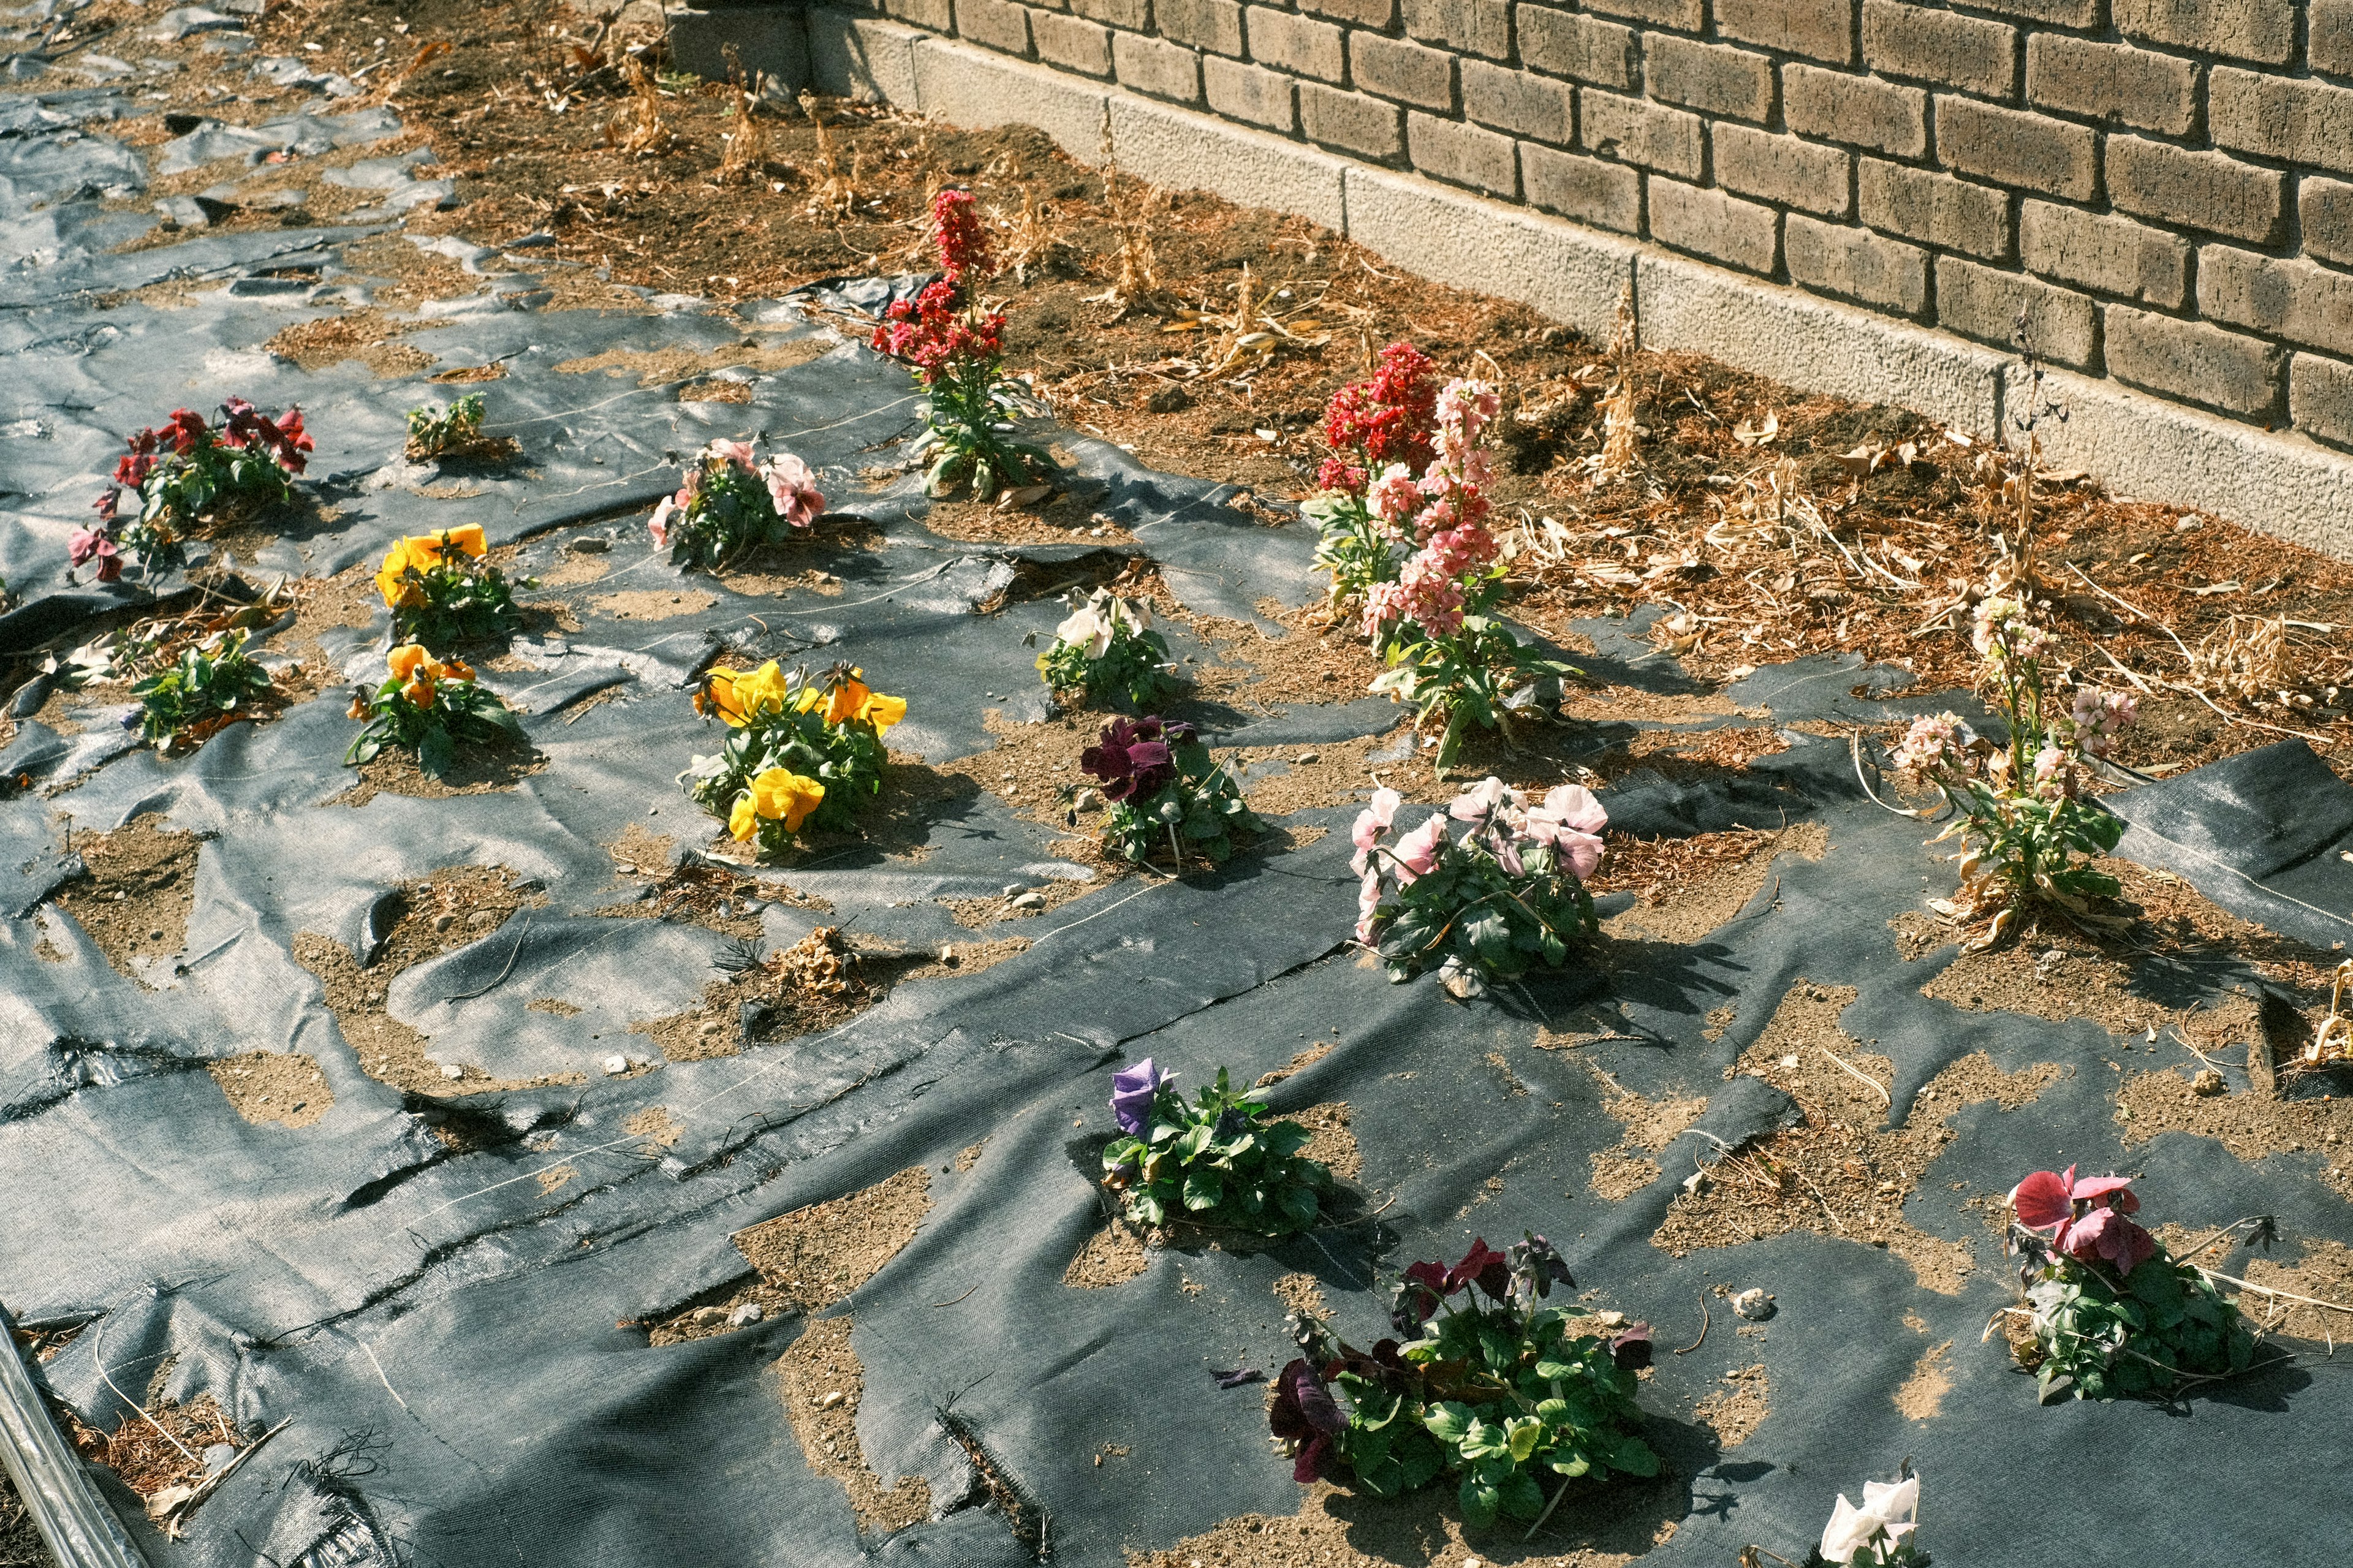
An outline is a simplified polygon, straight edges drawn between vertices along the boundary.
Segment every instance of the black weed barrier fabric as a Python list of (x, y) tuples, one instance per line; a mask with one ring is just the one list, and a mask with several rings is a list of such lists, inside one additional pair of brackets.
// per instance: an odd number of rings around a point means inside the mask
[[(502, 793), (348, 805), (341, 693), (223, 732), (185, 761), (133, 747), (115, 709), (45, 727), (40, 679), (19, 697), (0, 811), (0, 1300), (19, 1321), (97, 1321), (42, 1371), (59, 1402), (108, 1431), (150, 1390), (287, 1429), (167, 1543), (111, 1491), (155, 1563), (674, 1567), (1026, 1562), (942, 1412), (1044, 1511), (1054, 1562), (1112, 1565), (1247, 1511), (1293, 1512), (1300, 1494), (1265, 1437), (1262, 1387), (1219, 1388), (1211, 1371), (1285, 1361), (1278, 1277), (1314, 1274), (1351, 1338), (1376, 1336), (1388, 1282), (1407, 1262), (1546, 1232), (1602, 1304), (1654, 1321), (1662, 1350), (1706, 1341), (1661, 1363), (1641, 1395), (1672, 1475), (1600, 1536), (1656, 1563), (1727, 1565), (1751, 1540), (1801, 1557), (1841, 1491), (1913, 1459), (1926, 1479), (1924, 1536), (1939, 1563), (2337, 1563), (2352, 1398), (2325, 1355), (2180, 1403), (2041, 1407), (1980, 1330), (2010, 1296), (1977, 1199), (2050, 1164), (2140, 1170), (2164, 1216), (2196, 1230), (2261, 1212), (2294, 1237), (2353, 1237), (2317, 1150), (2244, 1164), (2211, 1139), (2120, 1144), (2101, 1028), (1956, 1008), (1920, 993), (1954, 950), (1903, 963), (1887, 923), (1946, 884), (1910, 824), (1863, 798), (1844, 742), (1792, 728), (1787, 751), (1711, 782), (1635, 773), (1604, 792), (1616, 827), (1648, 836), (1818, 821), (1830, 852), (1785, 858), (1745, 910), (1694, 942), (1620, 942), (1608, 981), (1581, 970), (1460, 1005), (1430, 981), (1392, 987), (1342, 946), (1355, 903), (1345, 809), (1292, 818), (1295, 847), (1177, 881), (1124, 879), (1022, 923), (1032, 947), (979, 973), (910, 984), (832, 1032), (617, 1079), (599, 1070), (611, 1050), (659, 1055), (628, 1023), (694, 1005), (723, 942), (701, 926), (594, 914), (628, 895), (607, 849), (632, 822), (692, 844), (709, 829), (671, 781), (710, 737), (685, 692), (713, 656), (853, 660), (913, 706), (892, 744), (937, 762), (985, 750), (984, 711), (1044, 716), (1025, 633), (1050, 633), (1050, 601), (979, 614), (1027, 560), (1068, 564), (1099, 546), (975, 547), (928, 531), (920, 496), (858, 481), (914, 432), (904, 373), (776, 301), (726, 319), (689, 298), (651, 297), (638, 313), (551, 310), (557, 269), (437, 239), (481, 285), (406, 339), (445, 368), (500, 362), (490, 425), (524, 455), (451, 500), (398, 458), (405, 407), (462, 389), (290, 366), (259, 346), (289, 323), (367, 300), (337, 233), (277, 232), (117, 252), (140, 226), (94, 199), (144, 178), (138, 159), (100, 133), (122, 100), (96, 91), (12, 101), (0, 137), (16, 267), (0, 284), (0, 570), (19, 598), (0, 622), (0, 652), (45, 646), (137, 594), (64, 584), (63, 550), (125, 430), (228, 395), (304, 407), (320, 442), (304, 507), (259, 567), (318, 577), (373, 557), (401, 533), (476, 521), (542, 574), (604, 542), (611, 571), (561, 595), (580, 630), (522, 640), (490, 682), (519, 710), (546, 767)], [(1727, 1072), (1799, 981), (1856, 987), (1841, 1027), (1895, 1062), (1892, 1118), (1958, 1058), (2071, 1069), (2026, 1107), (1969, 1106), (1903, 1210), (1912, 1226), (1975, 1249), (1959, 1294), (1929, 1291), (1889, 1252), (1807, 1231), (1677, 1258), (1650, 1240), (1698, 1159), (1786, 1117), (1780, 1091)], [(1377, 1215), (1262, 1249), (1170, 1252), (1109, 1289), (1062, 1282), (1101, 1215), (1088, 1171), (1113, 1070), (1147, 1054), (1198, 1086), (1224, 1066), (1247, 1081), (1334, 1037), (1336, 1047), (1270, 1091), (1278, 1110), (1347, 1101)], [(862, 1540), (841, 1486), (804, 1462), (772, 1368), (807, 1322), (793, 1314), (660, 1349), (638, 1327), (749, 1276), (731, 1234), (924, 1165), (933, 1204), (913, 1241), (847, 1302), (866, 1377), (858, 1435), (871, 1470), (926, 1478), (938, 1518)], [(2291, 745), (2124, 795), (2132, 852), (2276, 930), (2327, 943), (2353, 901), (2353, 794)], [(312, 931), (370, 958), (395, 885), (468, 862), (539, 880), (547, 906), (395, 980), (386, 1005), (442, 1062), (578, 1083), (469, 1102), (491, 1135), (453, 1154), (416, 1104), (365, 1074), (291, 944)], [(676, 572), (644, 542), (644, 513), (703, 440), (758, 435), (805, 458), (882, 543), (832, 557), (841, 592), (748, 596)], [(1077, 474), (1191, 608), (1240, 621), (1314, 595), (1305, 531), (1237, 511), (1225, 487), (1145, 471), (1115, 448), (1064, 432)], [(921, 854), (856, 850), (788, 873), (865, 936), (920, 947), (968, 938), (939, 901), (1083, 876), (1039, 827), (983, 791), (920, 826)], [(47, 900), (79, 870), (69, 839), (147, 814), (204, 835), (185, 951), (132, 980)], [(675, 385), (554, 368), (606, 351), (723, 347), (750, 326), (765, 341), (812, 340), (815, 358), (744, 382), (750, 403), (680, 403)], [(1589, 1156), (1620, 1142), (1595, 1067), (1634, 1093), (1711, 1099), (1650, 1185), (1614, 1204), (1593, 1195)], [(1883, 722), (1932, 704), (1886, 701), (1891, 674), (1827, 658), (1761, 671), (1730, 695), (1776, 719)], [(314, 1056), (334, 1105), (300, 1131), (240, 1119), (204, 1066), (255, 1049)], [(1395, 710), (1360, 702), (1218, 714), (1220, 742), (1326, 744), (1389, 729)], [(1770, 1417), (1729, 1455), (1688, 1412), (1728, 1370), (1765, 1363)], [(1624, 623), (1597, 624), (1594, 675), (1666, 694), (1698, 688)], [(1567, 1536), (1493, 1531), (1489, 1561), (1558, 1560), (1616, 1506), (1605, 1496)], [(2172, 1006), (2254, 984), (2225, 955), (2152, 979)], [(1949, 1341), (1942, 1407), (1915, 1421), (1893, 1398), (1930, 1349)], [(709, 606), (649, 621), (595, 603), (624, 590), (712, 596)], [(328, 648), (353, 678), (381, 668), (381, 615)], [(1765, 1331), (1737, 1334), (1715, 1284), (1777, 1295)], [(1601, 1015), (1612, 1037), (1572, 1052), (1537, 1048), (1540, 1028)], [(176, 278), (192, 286), (167, 305), (92, 296)], [(817, 917), (769, 904), (766, 945), (795, 942)], [(627, 1130), (657, 1106), (681, 1130), (666, 1148)], [(1596, 753), (1641, 726), (1601, 722), (1574, 738)], [(350, 117), (285, 137), (364, 136)]]

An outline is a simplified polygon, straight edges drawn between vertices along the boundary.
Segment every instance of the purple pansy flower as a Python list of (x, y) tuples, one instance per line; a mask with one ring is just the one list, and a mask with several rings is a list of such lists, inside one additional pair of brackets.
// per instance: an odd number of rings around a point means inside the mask
[(1109, 1101), (1121, 1130), (1130, 1136), (1144, 1137), (1148, 1134), (1153, 1105), (1161, 1088), (1173, 1080), (1176, 1073), (1159, 1071), (1148, 1057), (1135, 1066), (1113, 1074), (1113, 1092)]

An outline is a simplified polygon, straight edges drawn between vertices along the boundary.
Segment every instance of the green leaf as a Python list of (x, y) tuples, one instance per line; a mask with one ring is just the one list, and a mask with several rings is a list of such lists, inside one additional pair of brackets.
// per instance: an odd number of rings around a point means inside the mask
[(1214, 1171), (1197, 1169), (1187, 1172), (1183, 1184), (1183, 1199), (1187, 1209), (1198, 1211), (1214, 1208), (1222, 1201), (1224, 1194), (1223, 1182)]
[(1658, 1474), (1660, 1459), (1654, 1451), (1640, 1437), (1629, 1436), (1620, 1438), (1609, 1459), (1612, 1468), (1641, 1478), (1647, 1478)]
[(1501, 1508), (1503, 1512), (1515, 1519), (1533, 1520), (1542, 1512), (1545, 1499), (1535, 1479), (1524, 1473), (1515, 1474), (1499, 1488)]
[(1479, 1484), (1474, 1478), (1466, 1476), (1459, 1487), (1458, 1498), (1465, 1524), (1473, 1529), (1487, 1529), (1495, 1523), (1501, 1503), (1501, 1495), (1497, 1488)]
[(1468, 1405), (1453, 1401), (1440, 1401), (1427, 1411), (1422, 1417), (1425, 1428), (1440, 1442), (1451, 1446), (1461, 1446), (1474, 1419)]

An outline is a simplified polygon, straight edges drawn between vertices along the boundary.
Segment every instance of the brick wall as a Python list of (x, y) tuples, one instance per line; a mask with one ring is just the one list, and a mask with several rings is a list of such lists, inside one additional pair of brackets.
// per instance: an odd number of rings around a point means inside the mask
[(2023, 307), (2053, 362), (2182, 404), (2353, 447), (2353, 0), (1983, 0), (1944, 5), (1876, 0), (826, 0), (1379, 165), (1416, 174), (1997, 347)]

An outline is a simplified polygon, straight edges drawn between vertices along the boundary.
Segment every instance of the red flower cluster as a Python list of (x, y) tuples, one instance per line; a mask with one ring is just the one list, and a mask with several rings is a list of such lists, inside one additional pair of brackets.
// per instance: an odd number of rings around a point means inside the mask
[(1376, 374), (1369, 379), (1345, 385), (1330, 400), (1323, 431), (1333, 454), (1325, 459), (1317, 478), (1320, 487), (1361, 494), (1372, 474), (1392, 462), (1402, 462), (1417, 471), (1427, 468), (1434, 457), (1431, 432), (1437, 394), (1430, 380), (1434, 368), (1431, 361), (1409, 344), (1398, 342), (1381, 351)]
[[(252, 404), (232, 396), (222, 405), (225, 422), (220, 438), (221, 446), (239, 449), (257, 445), (267, 448), (290, 474), (302, 474), (314, 443), (305, 432), (300, 406), (290, 407), (274, 422), (259, 412)], [(178, 448), (182, 453), (189, 449), (185, 445)], [(174, 413), (176, 422), (182, 413)]]
[(933, 203), (934, 239), (948, 282), (961, 289), (966, 277), (984, 279), (995, 273), (996, 266), (986, 231), (977, 214), (975, 197), (969, 191), (944, 189), (936, 194)]
[(1148, 801), (1175, 778), (1177, 770), (1172, 748), (1192, 739), (1195, 731), (1190, 724), (1147, 716), (1137, 721), (1115, 719), (1103, 730), (1099, 744), (1082, 751), (1080, 769), (1101, 783), (1103, 795), (1112, 801)]
[(944, 279), (929, 284), (913, 300), (897, 300), (889, 306), (870, 346), (914, 364), (926, 386), (936, 383), (959, 364), (993, 364), (1002, 354), (1003, 314), (969, 315), (962, 310), (955, 285)]

